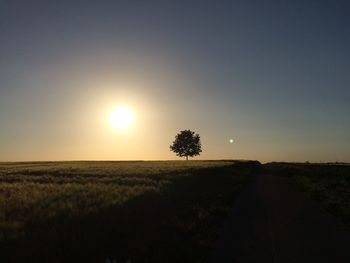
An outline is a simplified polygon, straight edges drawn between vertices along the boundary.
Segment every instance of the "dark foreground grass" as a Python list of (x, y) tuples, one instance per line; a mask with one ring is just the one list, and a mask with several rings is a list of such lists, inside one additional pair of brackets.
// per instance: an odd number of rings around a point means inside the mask
[(121, 262), (204, 262), (212, 243), (215, 239), (218, 227), (229, 210), (235, 195), (249, 179), (249, 175), (259, 166), (255, 163), (215, 162), (84, 162), (0, 164), (0, 262), (105, 262), (107, 258)]
[(336, 217), (340, 218), (346, 228), (350, 229), (350, 165), (342, 164), (297, 164), (287, 163), (281, 164), (276, 163), (265, 166), (279, 173), (290, 175), (295, 183), (313, 199), (319, 202), (331, 213)]

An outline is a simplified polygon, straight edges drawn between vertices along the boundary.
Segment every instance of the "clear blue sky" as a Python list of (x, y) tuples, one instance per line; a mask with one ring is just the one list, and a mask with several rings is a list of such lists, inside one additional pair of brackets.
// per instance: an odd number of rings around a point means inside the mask
[[(141, 159), (169, 159), (176, 158), (169, 150), (169, 145), (179, 130), (192, 129), (200, 134), (203, 142), (203, 159), (233, 158), (238, 159), (258, 159), (262, 161), (350, 161), (350, 1), (291, 1), (131, 1), (77, 1), (71, 0), (49, 1), (0, 0), (0, 160)], [(133, 109), (137, 117), (133, 128), (122, 134), (111, 130), (104, 120), (112, 105), (124, 104)], [(232, 144), (228, 143), (230, 138), (236, 141)]]

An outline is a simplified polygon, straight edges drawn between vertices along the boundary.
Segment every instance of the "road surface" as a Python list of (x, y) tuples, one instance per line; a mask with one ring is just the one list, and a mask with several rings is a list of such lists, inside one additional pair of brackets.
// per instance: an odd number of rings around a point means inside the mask
[(243, 263), (247, 262), (292, 263), (330, 262), (334, 263), (339, 262), (345, 263), (350, 262), (350, 234), (341, 228), (338, 220), (322, 209), (319, 204), (311, 200), (295, 186), (290, 183), (290, 178), (282, 176), (262, 175), (255, 177), (237, 199), (227, 221), (222, 228), (219, 238), (211, 254), (209, 262), (232, 262)]

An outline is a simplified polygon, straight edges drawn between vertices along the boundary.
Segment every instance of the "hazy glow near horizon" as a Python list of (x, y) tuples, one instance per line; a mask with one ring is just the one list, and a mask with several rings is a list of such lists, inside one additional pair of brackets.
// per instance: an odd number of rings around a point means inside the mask
[(64, 1), (0, 1), (0, 142), (0, 161), (71, 160), (162, 160), (179, 159), (169, 148), (177, 133), (188, 128), (201, 136), (203, 153), (194, 159), (257, 159), (261, 161), (343, 161), (350, 162), (350, 77), (348, 73), (350, 57), (349, 17), (350, 6), (343, 1), (264, 1), (264, 5), (257, 1), (201, 1), (200, 5), (195, 1), (145, 1), (136, 4), (132, 1)]
[(132, 110), (125, 106), (118, 106), (113, 109), (109, 114), (109, 121), (112, 127), (119, 130), (125, 130), (129, 128), (133, 124), (134, 120), (134, 114)]

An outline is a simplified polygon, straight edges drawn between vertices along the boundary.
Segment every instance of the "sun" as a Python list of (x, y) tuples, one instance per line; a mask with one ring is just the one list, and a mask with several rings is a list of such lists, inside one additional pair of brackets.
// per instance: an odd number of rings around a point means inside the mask
[(121, 106), (113, 109), (109, 114), (109, 121), (112, 127), (119, 130), (124, 130), (128, 128), (133, 124), (134, 120), (134, 116), (133, 112), (127, 107)]

